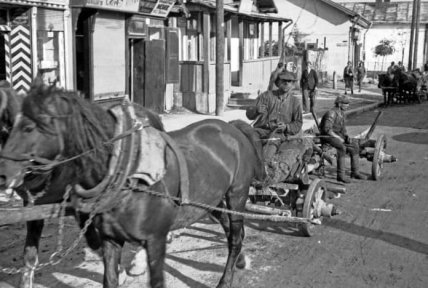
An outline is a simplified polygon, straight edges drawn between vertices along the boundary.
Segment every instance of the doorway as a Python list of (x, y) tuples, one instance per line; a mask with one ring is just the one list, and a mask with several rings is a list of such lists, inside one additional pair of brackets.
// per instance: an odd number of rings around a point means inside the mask
[(5, 80), (7, 79), (6, 70), (6, 64), (7, 66), (6, 60), (7, 54), (6, 56), (5, 43), (5, 38), (3, 33), (0, 33), (0, 81)]
[(92, 75), (91, 64), (92, 60), (91, 56), (93, 48), (92, 47), (92, 24), (95, 11), (83, 9), (78, 16), (77, 27), (75, 34), (75, 48), (76, 70), (76, 86), (77, 90), (83, 94), (85, 99), (92, 100)]
[(129, 66), (129, 82), (130, 100), (143, 106), (145, 106), (145, 97), (144, 93), (145, 85), (145, 43), (144, 39), (138, 38), (130, 38), (129, 41), (129, 53), (130, 57)]

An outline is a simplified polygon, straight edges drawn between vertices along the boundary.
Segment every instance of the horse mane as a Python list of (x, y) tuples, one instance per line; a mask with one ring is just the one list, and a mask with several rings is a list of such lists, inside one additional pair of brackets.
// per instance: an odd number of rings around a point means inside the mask
[(19, 112), (20, 111), (24, 95), (16, 93), (17, 92), (13, 89), (0, 86), (0, 93), (4, 93), (6, 95), (7, 99), (7, 104), (4, 111), (3, 110), (0, 116), (1, 121), (8, 124), (12, 126), (16, 116)]
[(103, 173), (106, 169), (105, 165), (106, 161), (110, 155), (111, 150), (110, 145), (105, 145), (106, 141), (112, 138), (114, 133), (111, 121), (106, 121), (108, 113), (99, 106), (91, 103), (81, 97), (78, 92), (68, 91), (52, 86), (48, 86), (41, 84), (37, 84), (32, 87), (29, 92), (23, 103), (22, 110), (22, 114), (34, 121), (39, 129), (44, 133), (57, 133), (48, 128), (47, 118), (56, 118), (65, 123), (67, 130), (63, 135), (64, 145), (64, 151), (63, 156), (68, 158), (90, 150), (96, 147), (96, 150), (74, 160), (74, 163), (80, 167), (78, 174), (88, 172), (88, 167), (94, 167), (95, 171)]

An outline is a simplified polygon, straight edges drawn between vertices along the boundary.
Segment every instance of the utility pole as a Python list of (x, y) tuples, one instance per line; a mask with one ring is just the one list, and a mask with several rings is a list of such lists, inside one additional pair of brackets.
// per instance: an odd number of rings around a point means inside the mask
[[(216, 0), (216, 70), (216, 115), (221, 117), (224, 113), (224, 40), (224, 0)], [(209, 35), (205, 35), (205, 37), (209, 37)], [(209, 57), (209, 55), (205, 55), (205, 57)]]
[(416, 13), (417, 1), (419, 0), (413, 0), (412, 18), (411, 29), (409, 44), (409, 52), (408, 69), (409, 71), (413, 70), (413, 59), (414, 45), (413, 47), (414, 41), (414, 37), (416, 18)]
[(417, 68), (418, 60), (418, 46), (419, 34), (420, 18), (420, 14), (421, 0), (415, 0), (417, 1), (416, 12), (416, 16), (414, 37), (415, 37), (414, 45), (413, 64), (413, 69), (411, 70), (415, 70)]

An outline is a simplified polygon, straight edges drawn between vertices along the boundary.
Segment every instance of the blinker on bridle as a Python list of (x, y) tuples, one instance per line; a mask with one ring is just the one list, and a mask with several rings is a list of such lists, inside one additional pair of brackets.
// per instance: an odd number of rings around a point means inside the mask
[[(0, 158), (19, 162), (26, 161), (34, 164), (24, 168), (28, 170), (27, 173), (38, 171), (42, 173), (52, 170), (53, 168), (61, 163), (59, 160), (64, 150), (64, 139), (62, 133), (60, 133), (59, 121), (58, 118), (67, 118), (73, 115), (48, 115), (44, 114), (43, 117), (50, 118), (54, 119), (55, 133), (53, 133), (57, 135), (59, 144), (59, 151), (57, 155), (54, 160), (51, 160), (46, 158), (40, 157), (31, 153), (29, 154), (26, 153), (18, 154), (10, 152), (6, 155), (0, 152)], [(14, 128), (22, 118), (22, 114), (20, 112), (15, 119)]]

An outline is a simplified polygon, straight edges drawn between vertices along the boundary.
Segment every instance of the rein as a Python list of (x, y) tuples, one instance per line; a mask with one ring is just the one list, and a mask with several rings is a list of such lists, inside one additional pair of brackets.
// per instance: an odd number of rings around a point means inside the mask
[[(5, 154), (0, 151), (0, 158), (19, 162), (26, 161), (41, 164), (41, 165), (26, 167), (33, 172), (38, 171), (42, 172), (46, 172), (51, 170), (58, 166), (69, 162), (101, 149), (102, 148), (94, 148), (66, 159), (60, 160), (52, 160), (45, 158), (23, 153), (24, 154), (9, 153)], [(103, 143), (104, 146), (110, 145), (115, 142), (128, 136), (139, 130), (143, 129), (145, 127), (141, 122), (135, 121), (133, 127)]]

